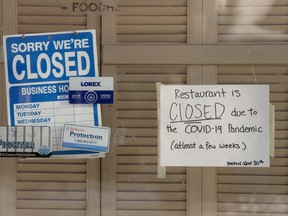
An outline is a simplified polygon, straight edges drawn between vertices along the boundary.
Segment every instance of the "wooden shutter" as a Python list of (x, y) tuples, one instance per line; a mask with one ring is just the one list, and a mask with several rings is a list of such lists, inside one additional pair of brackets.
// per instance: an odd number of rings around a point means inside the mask
[[(91, 215), (100, 216), (100, 159), (67, 159), (19, 160), (11, 158), (1, 158), (2, 189), (1, 208), (1, 215), (34, 216), (44, 216), (48, 215), (63, 216), (86, 216)], [(79, 30), (96, 27), (100, 21), (98, 18), (90, 19), (90, 14), (76, 15), (71, 12), (66, 12), (62, 7), (63, 5), (72, 4), (72, 0), (66, 0), (62, 1), (54, 0), (49, 1), (41, 0), (19, 0), (17, 1), (4, 1), (8, 11), (10, 9), (11, 15), (6, 12), (5, 17), (6, 22), (4, 28), (6, 34), (19, 34)], [(7, 24), (9, 20), (14, 28), (8, 28)], [(2, 72), (1, 73), (1, 82), (6, 83)], [(12, 17), (18, 20), (8, 19)], [(1, 95), (5, 93), (1, 90)]]
[[(288, 90), (286, 82), (288, 69), (287, 65), (219, 65), (217, 68), (217, 84), (270, 84), (270, 101), (275, 107), (275, 158), (271, 158), (271, 168), (221, 168), (217, 169), (217, 211), (219, 216), (236, 215), (242, 216), (282, 215), (286, 215), (288, 212), (287, 204), (288, 200), (287, 191), (287, 186), (288, 173), (287, 164), (288, 160), (287, 129), (287, 96)], [(236, 1), (232, 1), (218, 0), (218, 43), (243, 43), (247, 44), (252, 43), (256, 44), (271, 43), (283, 43), (287, 42), (287, 26), (288, 22), (287, 17), (288, 1), (278, 0), (274, 1), (264, 0), (258, 0), (250, 1), (246, 0)], [(273, 50), (271, 50), (271, 57), (273, 54)]]
[(217, 179), (218, 183), (217, 189), (218, 203), (217, 207), (219, 216), (234, 215), (248, 216), (249, 215), (283, 215), (288, 214), (288, 209), (287, 205), (288, 199), (287, 192), (288, 194), (288, 171), (287, 167), (288, 157), (288, 137), (287, 132), (288, 128), (287, 119), (288, 108), (287, 103), (287, 96), (288, 90), (287, 85), (288, 73), (288, 65), (281, 65), (277, 66), (273, 65), (223, 65), (218, 67), (218, 84), (270, 84), (270, 101), (275, 107), (276, 112), (275, 115), (276, 120), (275, 137), (275, 158), (271, 158), (271, 168), (221, 168), (217, 169)]
[(118, 137), (116, 149), (116, 186), (117, 190), (116, 197), (116, 215), (123, 216), (145, 215), (162, 216), (182, 216), (186, 215), (186, 197), (187, 177), (185, 168), (169, 168), (167, 172), (167, 178), (163, 179), (157, 179), (157, 122), (156, 81), (168, 84), (185, 84), (187, 80), (186, 75), (186, 67), (180, 66), (119, 66), (117, 69), (117, 111), (116, 115), (117, 119), (117, 137)]

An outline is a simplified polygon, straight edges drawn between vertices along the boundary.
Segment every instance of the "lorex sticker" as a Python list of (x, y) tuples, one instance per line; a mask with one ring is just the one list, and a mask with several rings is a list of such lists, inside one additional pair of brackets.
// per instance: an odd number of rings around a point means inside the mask
[(113, 103), (113, 77), (71, 77), (69, 80), (69, 102), (75, 104), (79, 103), (90, 104), (108, 104)]

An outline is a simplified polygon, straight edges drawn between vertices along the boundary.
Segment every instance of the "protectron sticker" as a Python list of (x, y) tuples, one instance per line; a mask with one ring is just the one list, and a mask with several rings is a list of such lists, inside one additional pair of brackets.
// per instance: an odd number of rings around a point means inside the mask
[(70, 148), (84, 150), (99, 152), (108, 152), (110, 139), (110, 128), (104, 127), (92, 127), (75, 125), (65, 124), (64, 127), (62, 139), (62, 146), (66, 148)]

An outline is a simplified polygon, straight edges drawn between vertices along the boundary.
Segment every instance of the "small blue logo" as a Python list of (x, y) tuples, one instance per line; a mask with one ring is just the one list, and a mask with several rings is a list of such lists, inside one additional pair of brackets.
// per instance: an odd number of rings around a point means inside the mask
[(87, 103), (95, 103), (96, 102), (98, 98), (97, 94), (93, 91), (87, 91), (89, 92), (85, 93), (84, 98)]

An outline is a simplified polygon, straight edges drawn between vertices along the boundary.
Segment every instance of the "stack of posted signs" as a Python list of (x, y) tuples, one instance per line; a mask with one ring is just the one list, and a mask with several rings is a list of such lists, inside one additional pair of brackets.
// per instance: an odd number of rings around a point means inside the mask
[[(16, 156), (22, 156), (23, 152), (28, 153), (32, 156), (31, 152), (36, 152), (41, 156), (44, 146), (49, 153), (44, 157), (50, 156), (53, 158), (80, 158), (103, 157), (108, 150), (110, 132), (109, 128), (101, 127), (102, 122), (101, 119), (100, 104), (94, 100), (90, 103), (69, 103), (69, 77), (86, 77), (92, 79), (99, 77), (98, 64), (96, 49), (96, 34), (95, 30), (84, 30), (86, 31), (14, 35), (4, 36), (4, 53), (7, 93), (8, 127), (1, 128), (1, 143), (5, 148), (8, 156), (13, 151), (17, 152), (21, 149), (21, 153), (13, 154)], [(88, 99), (92, 100), (91, 95)], [(6, 155), (2, 152), (2, 156)]]

